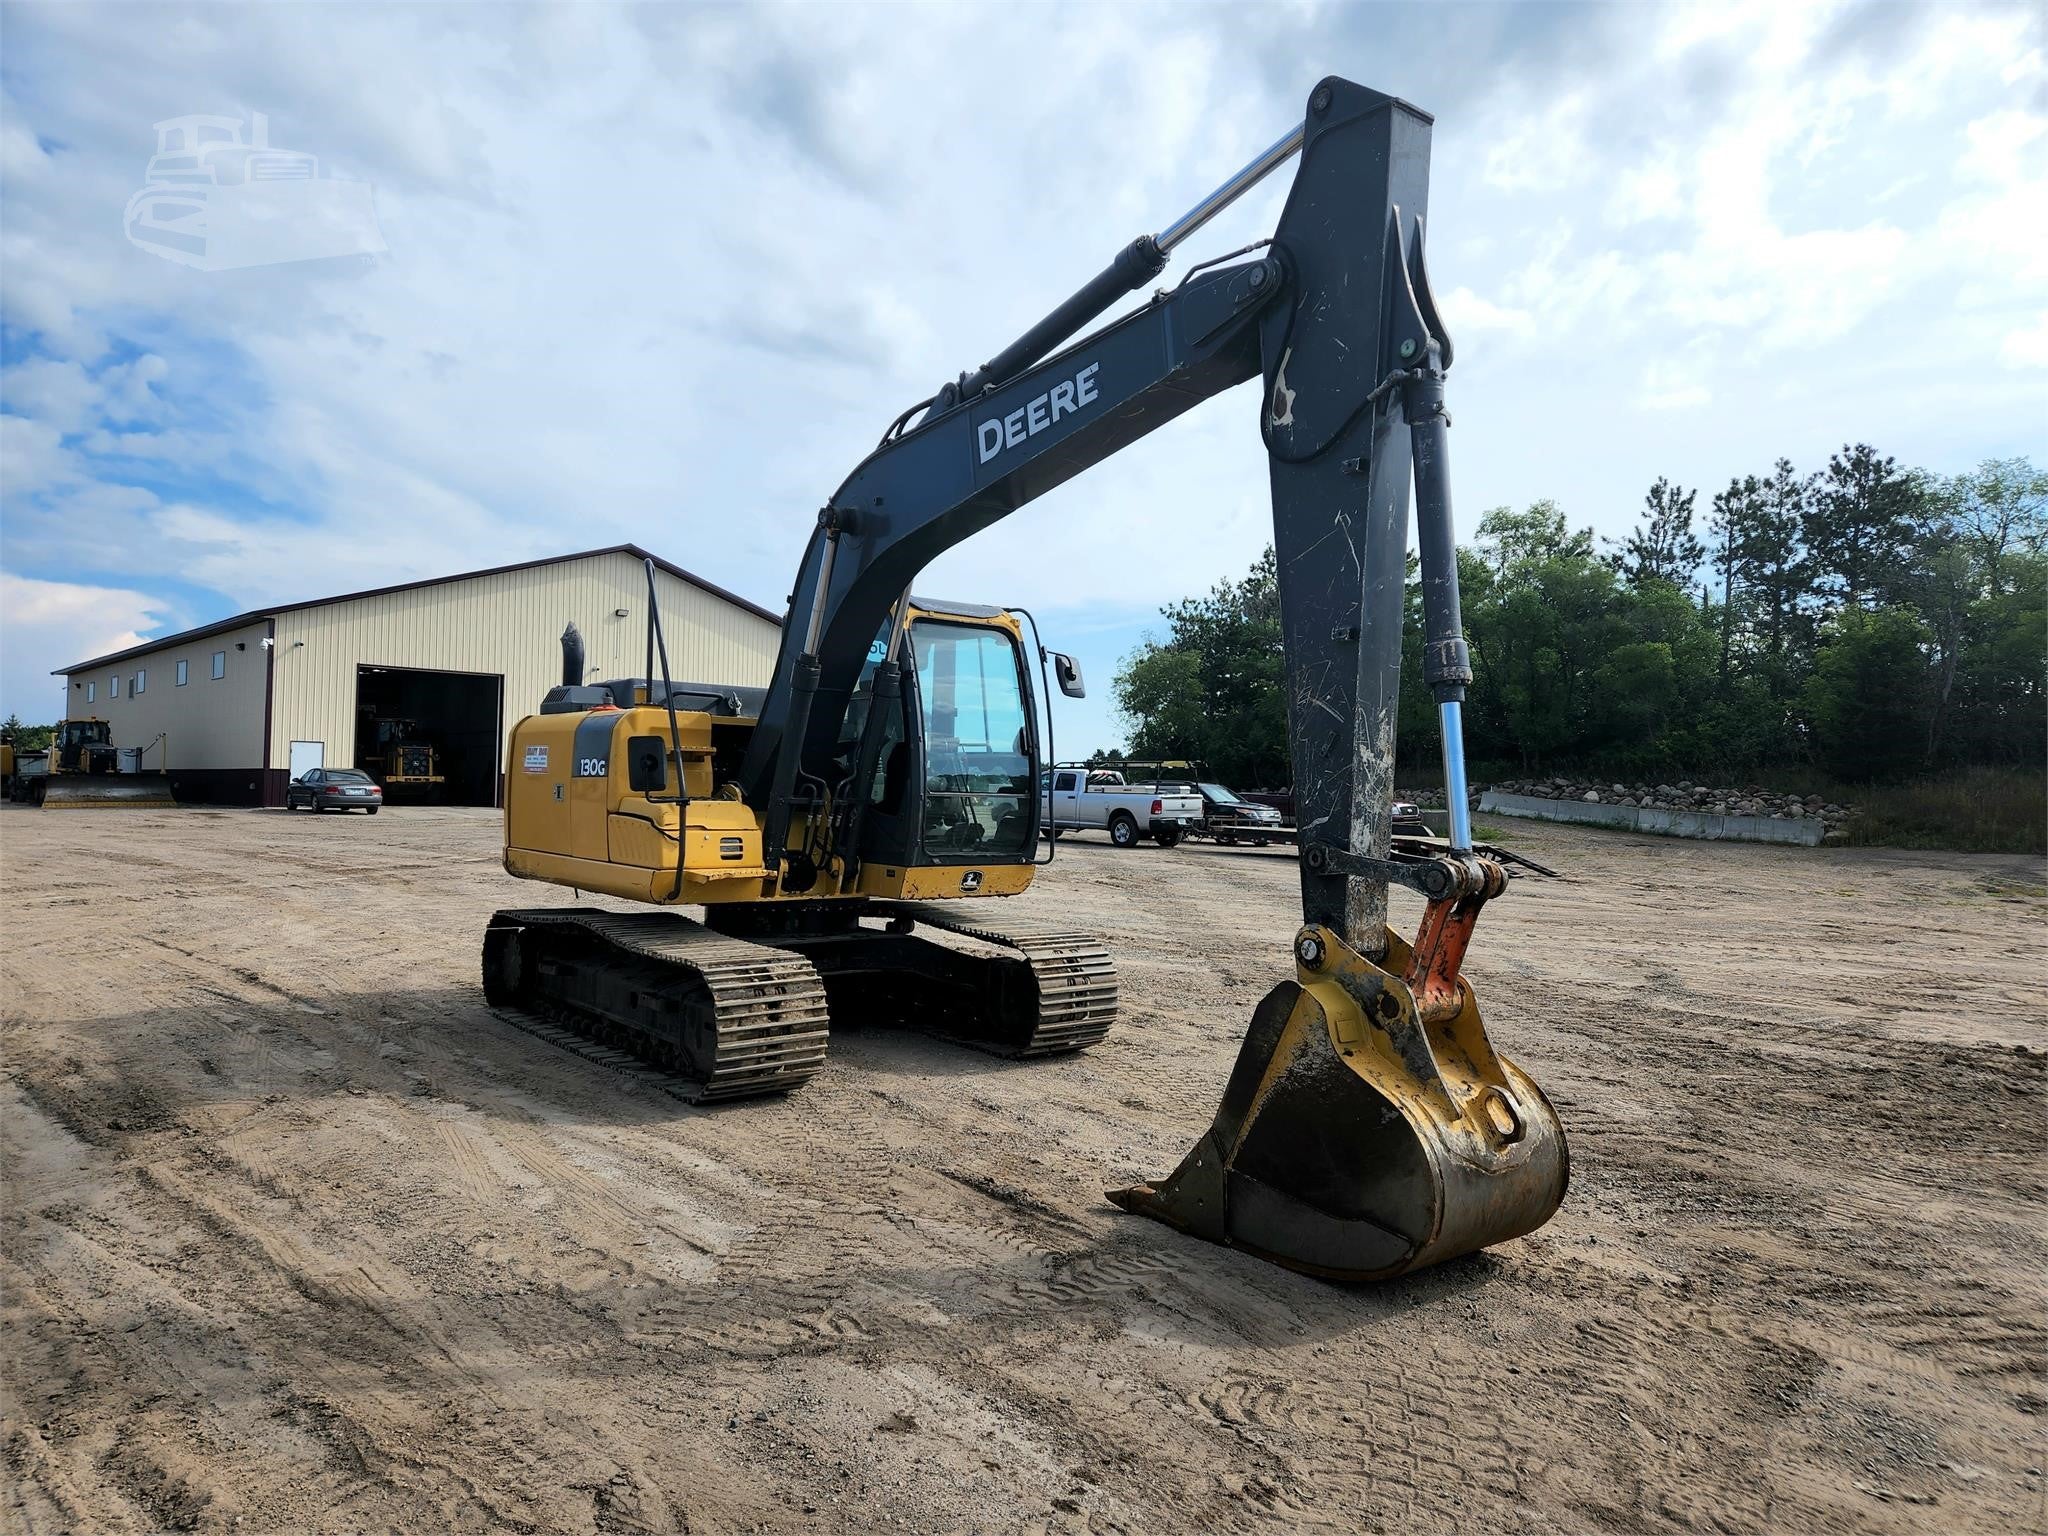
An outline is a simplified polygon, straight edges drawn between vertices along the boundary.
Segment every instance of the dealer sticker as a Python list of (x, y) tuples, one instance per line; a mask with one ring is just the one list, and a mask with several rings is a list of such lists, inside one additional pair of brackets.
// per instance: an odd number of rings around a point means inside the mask
[(524, 756), (524, 771), (530, 774), (542, 774), (547, 772), (549, 764), (549, 747), (543, 744), (526, 746)]

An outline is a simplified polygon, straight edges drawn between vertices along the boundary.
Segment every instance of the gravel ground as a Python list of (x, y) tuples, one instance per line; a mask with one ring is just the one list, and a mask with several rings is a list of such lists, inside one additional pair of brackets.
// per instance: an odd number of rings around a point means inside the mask
[(1014, 910), (1103, 932), (1124, 975), (1125, 1022), (1081, 1058), (1011, 1065), (899, 1032), (841, 1032), (825, 1072), (794, 1097), (699, 1112), (506, 1026), (484, 1009), (473, 978), (485, 917), (550, 895), (503, 877), (490, 813), (394, 810), (373, 820), (243, 812), (37, 812), (8, 806), (0, 824), (9, 905), (1, 974), (5, 1527), (28, 1532), (828, 1531), (2001, 1532), (2048, 1529), (2043, 1218), (2048, 900), (2039, 860), (1677, 843), (1587, 829), (1503, 823), (1508, 841), (1569, 872), (1568, 883), (1522, 882), (1485, 916), (1469, 966), (1496, 1041), (1549, 1089), (1572, 1141), (1573, 1191), (1542, 1233), (1394, 1284), (1347, 1289), (1299, 1277), (1114, 1211), (1100, 1191), (1169, 1169), (1207, 1123), (1252, 1006), (1284, 969), (1297, 914), (1290, 856), (1194, 845), (1123, 852), (1075, 839)]

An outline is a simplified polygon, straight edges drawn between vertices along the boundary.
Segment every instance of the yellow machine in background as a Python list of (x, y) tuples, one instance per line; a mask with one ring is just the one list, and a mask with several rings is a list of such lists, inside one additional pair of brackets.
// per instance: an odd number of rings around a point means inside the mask
[(421, 738), (415, 720), (364, 714), (358, 718), (358, 767), (372, 776), (386, 791), (387, 804), (394, 798), (431, 799), (445, 782), (436, 747)]
[[(47, 752), (18, 751), (11, 744), (5, 749), (9, 762), (6, 780), (10, 798), (41, 807), (138, 809), (171, 808), (177, 804), (166, 771), (167, 735), (161, 734), (142, 747), (122, 748), (112, 744), (110, 723), (96, 718), (60, 721)], [(158, 761), (151, 767), (143, 762), (153, 751)]]

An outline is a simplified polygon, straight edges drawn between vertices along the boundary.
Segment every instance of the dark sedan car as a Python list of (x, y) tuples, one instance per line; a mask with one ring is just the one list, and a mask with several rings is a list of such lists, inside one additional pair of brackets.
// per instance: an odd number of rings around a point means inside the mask
[(286, 810), (308, 809), (317, 812), (333, 810), (362, 810), (374, 816), (382, 805), (382, 790), (366, 773), (347, 769), (312, 769), (291, 783), (286, 790), (285, 805)]
[[(1412, 803), (1395, 799), (1390, 808), (1393, 834), (1397, 836), (1429, 836), (1433, 834), (1420, 809)], [(1246, 791), (1239, 797), (1249, 803), (1273, 808), (1291, 823), (1295, 813), (1295, 798), (1292, 788), (1278, 791)]]

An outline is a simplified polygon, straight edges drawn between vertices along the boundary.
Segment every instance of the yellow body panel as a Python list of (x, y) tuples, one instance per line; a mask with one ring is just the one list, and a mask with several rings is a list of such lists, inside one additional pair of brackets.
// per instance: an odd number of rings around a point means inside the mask
[(1034, 866), (1027, 864), (912, 866), (907, 867), (877, 864), (863, 867), (859, 874), (858, 895), (906, 900), (952, 898), (967, 896), (1007, 896), (1021, 893), (1030, 886)]
[[(713, 796), (714, 729), (746, 731), (752, 721), (679, 711), (675, 718), (685, 799), (676, 805), (669, 716), (665, 708), (636, 708), (528, 716), (515, 727), (507, 763), (504, 864), (509, 874), (640, 901), (697, 904), (845, 898), (925, 899), (1015, 895), (1030, 886), (1031, 864), (864, 866), (854, 877), (834, 866), (807, 892), (777, 890), (762, 863), (762, 829), (755, 811), (741, 800)], [(649, 793), (632, 788), (634, 738), (643, 740), (639, 752), (669, 761), (664, 788)], [(678, 891), (675, 876), (680, 848), (684, 879)], [(790, 836), (800, 844), (804, 828), (800, 816)]]

